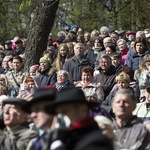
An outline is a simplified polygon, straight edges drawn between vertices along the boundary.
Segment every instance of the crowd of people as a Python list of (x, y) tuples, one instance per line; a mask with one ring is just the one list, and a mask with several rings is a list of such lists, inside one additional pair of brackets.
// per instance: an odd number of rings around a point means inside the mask
[(68, 31), (59, 31), (55, 39), (51, 32), (48, 38), (47, 49), (43, 50), (43, 54), (39, 60), (39, 63), (31, 66), (29, 72), (24, 70), (24, 65), (26, 50), (25, 48), (28, 43), (27, 39), (15, 37), (11, 40), (7, 40), (0, 45), (0, 149), (3, 150), (92, 150), (150, 150), (150, 29), (144, 29), (138, 32), (119, 30), (111, 30), (107, 27), (103, 26), (98, 30), (94, 30), (90, 33), (74, 24)]

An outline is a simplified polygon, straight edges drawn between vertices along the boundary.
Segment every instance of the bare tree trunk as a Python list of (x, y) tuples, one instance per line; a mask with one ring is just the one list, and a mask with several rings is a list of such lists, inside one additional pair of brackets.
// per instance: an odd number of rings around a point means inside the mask
[(59, 0), (38, 0), (38, 3), (36, 9), (35, 9), (31, 20), (30, 27), (27, 39), (28, 40), (25, 52), (25, 65), (24, 70), (27, 71), (28, 71), (30, 66), (34, 64), (37, 64), (44, 50), (46, 50), (47, 46), (48, 36), (53, 26), (56, 13), (59, 4)]

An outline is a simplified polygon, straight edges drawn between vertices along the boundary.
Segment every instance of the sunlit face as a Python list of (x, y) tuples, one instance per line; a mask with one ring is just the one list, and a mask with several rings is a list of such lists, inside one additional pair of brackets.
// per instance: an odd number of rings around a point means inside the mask
[(105, 48), (109, 46), (112, 46), (113, 44), (111, 39), (110, 38), (106, 38), (103, 40), (103, 44)]
[(82, 79), (83, 83), (85, 83), (92, 82), (93, 78), (92, 74), (89, 72), (83, 72), (82, 75)]
[(113, 52), (110, 47), (106, 47), (105, 51), (106, 55), (107, 53), (108, 55), (113, 53)]
[(84, 54), (85, 49), (84, 48), (82, 45), (78, 44), (76, 46), (75, 44), (74, 51), (75, 55), (79, 57), (82, 57)]
[(30, 76), (36, 76), (36, 71), (30, 71)]
[(85, 42), (88, 42), (90, 39), (90, 34), (86, 33), (85, 32), (84, 37)]
[(130, 41), (135, 40), (135, 35), (131, 34), (128, 36), (128, 40)]
[(27, 83), (29, 91), (32, 89), (36, 89), (35, 83), (33, 82), (29, 82)]
[(136, 47), (136, 52), (139, 54), (143, 53), (143, 51), (145, 47), (143, 43), (136, 43), (135, 49)]
[(9, 104), (5, 104), (4, 108), (3, 106), (4, 114), (3, 113), (4, 117), (4, 121), (5, 125), (9, 127), (13, 127), (20, 124), (24, 122), (27, 116), (27, 114), (21, 110), (19, 106), (17, 105)]
[(129, 83), (127, 81), (123, 80), (119, 81), (117, 81), (117, 85), (118, 89), (128, 88), (129, 87)]
[(61, 85), (62, 85), (68, 80), (67, 77), (66, 78), (64, 74), (58, 74), (57, 77), (57, 83)]
[(99, 63), (101, 69), (105, 71), (109, 70), (109, 68), (110, 68), (112, 64), (111, 61), (110, 61), (106, 59), (102, 58), (100, 61), (100, 65)]
[(31, 107), (31, 112), (30, 116), (34, 123), (36, 127), (36, 128), (45, 130), (46, 129), (50, 128), (51, 124), (53, 120), (53, 116), (46, 113), (44, 109), (44, 108), (47, 103), (48, 102), (41, 101), (43, 102), (39, 102), (35, 104)]
[(5, 57), (3, 60), (2, 65), (4, 69), (6, 68), (10, 68), (9, 67), (8, 63), (10, 58), (9, 57)]
[(63, 47), (61, 47), (59, 51), (61, 56), (63, 57), (67, 55), (67, 50)]
[(94, 42), (94, 46), (96, 47), (100, 47), (100, 42), (97, 38)]
[(22, 62), (19, 62), (21, 61), (17, 59), (13, 59), (13, 68), (18, 71), (20, 70), (22, 66)]
[(49, 63), (47, 62), (41, 61), (40, 64), (40, 68), (43, 70), (48, 68), (49, 67)]
[(116, 43), (119, 38), (120, 37), (116, 34), (111, 34), (110, 36), (114, 44), (115, 43)]
[(122, 120), (126, 120), (130, 118), (132, 116), (132, 112), (135, 108), (136, 107), (136, 103), (134, 102), (133, 101), (130, 96), (129, 94), (117, 94), (114, 98), (114, 100), (112, 104), (112, 108), (114, 113), (116, 117), (122, 119)]
[(118, 44), (119, 51), (122, 52), (126, 49), (126, 44), (123, 42), (121, 40)]

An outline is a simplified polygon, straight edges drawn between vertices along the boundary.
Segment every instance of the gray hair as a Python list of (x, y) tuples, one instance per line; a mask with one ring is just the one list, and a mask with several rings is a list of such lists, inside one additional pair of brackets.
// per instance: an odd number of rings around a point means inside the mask
[[(132, 91), (129, 89), (121, 89), (116, 92), (114, 97), (115, 97), (117, 96), (115, 95), (122, 94), (126, 94), (130, 96), (130, 97), (133, 102), (137, 102), (138, 101), (137, 98), (136, 94)], [(115, 99), (116, 98), (114, 98), (114, 99)]]
[(62, 75), (64, 75), (68, 80), (69, 76), (69, 72), (65, 70), (60, 70), (57, 72), (57, 76)]
[(119, 39), (117, 42), (117, 46), (118, 46), (119, 42), (123, 42), (127, 47), (127, 44), (125, 40), (123, 39)]
[(83, 49), (85, 49), (84, 45), (81, 43), (76, 43), (74, 47), (74, 51), (75, 50), (77, 46), (82, 46)]

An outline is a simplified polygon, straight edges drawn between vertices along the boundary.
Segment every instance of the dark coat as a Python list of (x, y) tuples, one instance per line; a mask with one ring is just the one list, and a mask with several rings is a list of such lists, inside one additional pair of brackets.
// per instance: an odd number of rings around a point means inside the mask
[(150, 51), (148, 50), (143, 53), (138, 55), (139, 54), (134, 53), (131, 55), (129, 60), (127, 61), (126, 62), (127, 66), (133, 70), (134, 71), (138, 69), (141, 62), (143, 58), (146, 54), (150, 54)]
[(80, 140), (81, 140), (85, 137), (89, 136), (92, 132), (97, 131), (99, 132), (100, 130), (97, 124), (93, 119), (94, 118), (90, 118), (85, 120), (84, 121), (78, 122), (73, 125), (70, 127), (67, 135), (64, 142), (67, 147), (67, 150), (73, 150), (74, 148)]
[(100, 81), (101, 85), (107, 86), (106, 87), (105, 91), (104, 89), (105, 99), (115, 84), (116, 83), (115, 78), (117, 74), (116, 75), (116, 70), (114, 66), (111, 66), (109, 70), (110, 71), (104, 72), (103, 73), (102, 69), (99, 69), (99, 74), (95, 75), (94, 80), (96, 83), (99, 83)]
[(52, 67), (51, 67), (43, 71), (38, 70), (40, 71), (38, 71), (39, 73), (40, 80), (41, 82), (41, 86), (40, 87), (42, 88), (48, 85), (54, 85), (56, 83), (57, 79), (57, 75), (55, 69)]
[(81, 71), (83, 67), (90, 66), (93, 68), (94, 67), (92, 62), (87, 59), (88, 58), (83, 57), (80, 63), (78, 59), (76, 56), (73, 56), (73, 57), (69, 59), (64, 63), (63, 68), (65, 70), (69, 72), (69, 78), (70, 82), (79, 81), (81, 80)]

